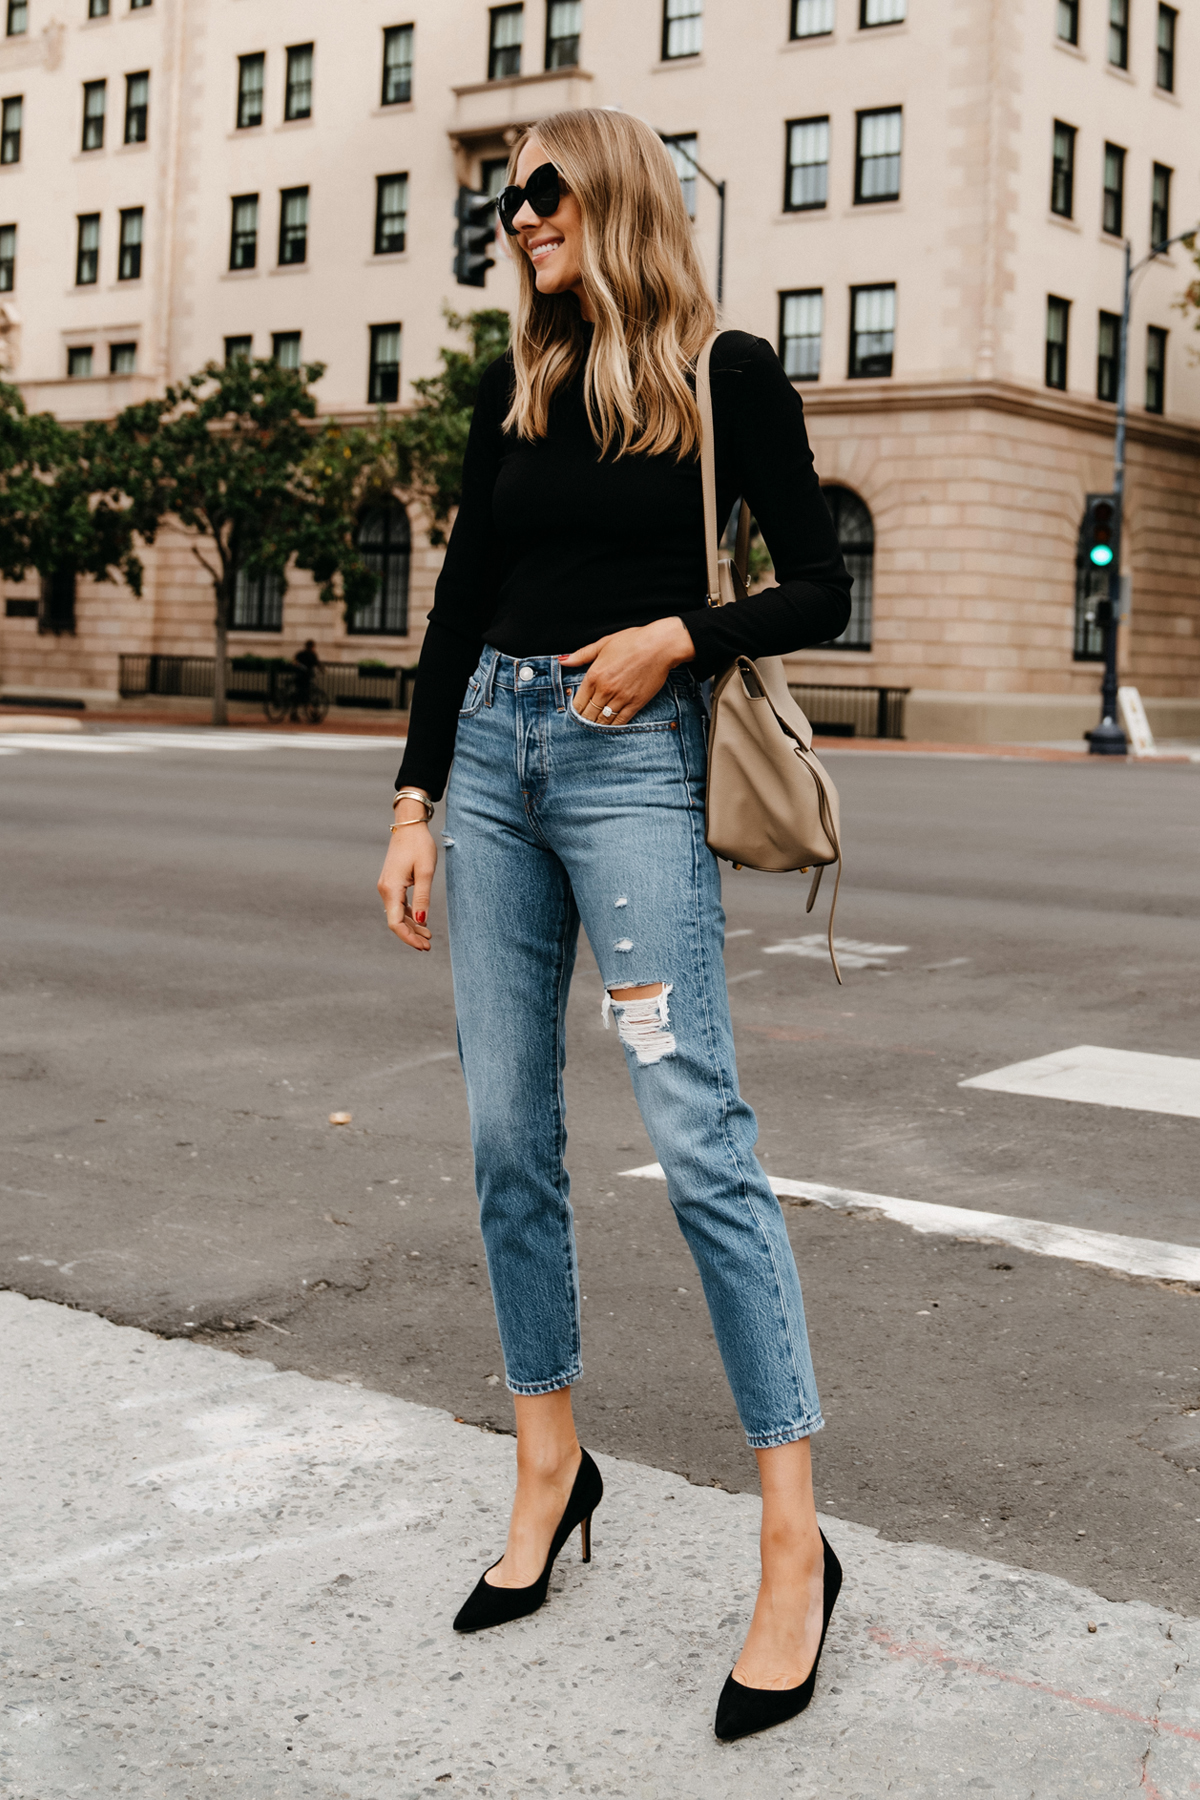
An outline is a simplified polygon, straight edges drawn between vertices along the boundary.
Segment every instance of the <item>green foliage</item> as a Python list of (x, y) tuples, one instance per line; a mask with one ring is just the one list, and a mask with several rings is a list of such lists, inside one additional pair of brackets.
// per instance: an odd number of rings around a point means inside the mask
[(470, 350), (440, 349), (441, 373), (412, 383), (420, 399), (418, 406), (394, 421), (391, 429), (397, 452), (397, 473), (400, 484), (425, 500), (433, 519), (430, 541), (434, 546), (445, 543), (451, 514), (461, 499), (463, 459), (478, 388), (485, 370), (509, 347), (510, 317), (501, 309), (483, 309), (463, 316), (446, 309), (445, 317), (450, 330), (467, 332)]
[(50, 413), (29, 414), (19, 390), (0, 382), (0, 571), (7, 580), (21, 580), (31, 568), (46, 576), (67, 568), (103, 581), (123, 577), (135, 592), (141, 593), (142, 566), (134, 551), (134, 523), (108, 456), (108, 428), (100, 423), (77, 427), (62, 426)]

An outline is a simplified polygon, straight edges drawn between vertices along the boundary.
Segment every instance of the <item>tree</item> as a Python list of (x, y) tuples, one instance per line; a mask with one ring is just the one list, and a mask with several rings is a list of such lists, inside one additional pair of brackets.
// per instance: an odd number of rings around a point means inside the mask
[(323, 602), (342, 597), (350, 609), (371, 599), (377, 582), (356, 548), (355, 512), (375, 483), (395, 484), (397, 457), (382, 427), (345, 432), (334, 420), (319, 427), (311, 387), (325, 371), (320, 363), (289, 370), (268, 359), (237, 358), (227, 366), (210, 363), (157, 398), (128, 407), (114, 422), (107, 439), (115, 476), (129, 498), (132, 523), (148, 543), (167, 519), (193, 538), (192, 551), (212, 580), (215, 602), (214, 724), (227, 724), (225, 681), (228, 633), (239, 576), (283, 575), (290, 559), (318, 579)]
[(485, 370), (509, 347), (510, 317), (501, 309), (483, 309), (461, 317), (447, 308), (444, 315), (450, 329), (468, 333), (470, 351), (444, 347), (439, 351), (442, 373), (412, 383), (420, 404), (396, 420), (391, 428), (397, 449), (397, 472), (401, 485), (424, 500), (432, 517), (431, 545), (445, 544), (451, 514), (461, 499), (463, 458), (479, 385)]

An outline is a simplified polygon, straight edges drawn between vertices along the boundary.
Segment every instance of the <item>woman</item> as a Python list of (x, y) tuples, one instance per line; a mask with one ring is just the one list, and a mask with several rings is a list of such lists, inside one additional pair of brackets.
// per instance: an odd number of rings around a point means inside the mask
[(780, 1209), (753, 1154), (757, 1122), (738, 1091), (722, 956), (724, 923), (716, 862), (704, 843), (705, 716), (699, 684), (740, 652), (771, 655), (837, 637), (849, 618), (849, 582), (812, 466), (799, 399), (769, 345), (734, 331), (721, 335), (711, 357), (721, 517), (744, 492), (772, 553), (780, 585), (727, 608), (707, 609), (695, 364), (715, 325), (673, 164), (652, 130), (625, 114), (585, 109), (544, 120), (515, 146), (499, 216), (514, 243), (521, 287), (512, 349), (482, 379), (464, 466), (463, 495), (428, 624), (380, 889), (390, 928), (412, 949), (430, 949), (429, 898), (437, 851), (427, 824), (451, 768), (444, 835), (451, 956), (484, 1241), (517, 1428), (517, 1486), (505, 1554), (482, 1578), (454, 1623), (468, 1631), (533, 1612), (543, 1601), (553, 1559), (577, 1523), (587, 1532), (602, 1484), (574, 1432), (570, 1385), (581, 1377), (578, 1284), (564, 1154), (562, 1079), (566, 999), (581, 920), (603, 976), (605, 1022), (615, 1013), (637, 1099), (705, 1289), (714, 1331), (763, 1485), (762, 1582), (748, 1638), (718, 1706), (717, 1735), (730, 1739), (792, 1715), (807, 1704), (840, 1570), (816, 1524), (808, 1439), (821, 1422), (797, 1276)]

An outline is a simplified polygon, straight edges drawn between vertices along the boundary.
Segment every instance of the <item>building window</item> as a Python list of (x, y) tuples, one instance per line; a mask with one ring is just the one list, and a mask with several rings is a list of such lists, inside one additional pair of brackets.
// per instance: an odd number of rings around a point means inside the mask
[(76, 285), (91, 285), (97, 283), (100, 234), (100, 215), (95, 213), (77, 216), (77, 240)]
[(140, 279), (142, 271), (142, 254), (144, 211), (141, 207), (122, 210), (120, 214), (120, 229), (118, 279), (124, 281)]
[(0, 109), (0, 164), (16, 163), (20, 161), (23, 114), (23, 96), (5, 98)]
[(375, 221), (374, 250), (376, 255), (403, 252), (406, 245), (408, 178), (406, 173), (377, 177), (377, 200)]
[(1056, 33), (1059, 40), (1072, 45), (1078, 46), (1079, 0), (1057, 0), (1056, 15)]
[(256, 268), (259, 195), (253, 194), (233, 197), (231, 204), (231, 241), (229, 266), (231, 270), (246, 270)]
[(896, 284), (874, 286), (852, 287), (851, 292), (851, 331), (849, 373), (850, 378), (872, 378), (891, 377), (893, 367)]
[(1169, 213), (1171, 180), (1173, 171), (1168, 167), (1155, 163), (1152, 173), (1151, 216), (1151, 249), (1166, 244), (1170, 237)]
[(68, 348), (67, 357), (67, 370), (68, 378), (74, 379), (89, 378), (93, 372), (93, 348), (89, 346), (77, 346)]
[(873, 559), (874, 551), (873, 522), (869, 509), (859, 496), (847, 488), (831, 485), (822, 487), (821, 491), (833, 520), (844, 563), (853, 581), (850, 619), (843, 634), (823, 647), (862, 651), (871, 649), (873, 602)]
[(102, 80), (84, 84), (84, 96), (82, 150), (86, 152), (101, 149), (104, 143), (106, 104), (106, 82)]
[(278, 262), (282, 266), (303, 264), (306, 260), (307, 250), (308, 206), (309, 191), (307, 187), (281, 190)]
[(861, 0), (859, 24), (862, 29), (902, 22), (906, 16), (906, 0)]
[(835, 21), (835, 0), (793, 0), (790, 24), (790, 35), (793, 40), (832, 34)]
[(859, 204), (898, 199), (900, 194), (902, 115), (900, 107), (858, 113), (855, 188), (855, 202)]
[(545, 70), (574, 67), (578, 65), (582, 19), (582, 0), (550, 0), (547, 12), (547, 26), (545, 60)]
[(805, 210), (825, 207), (827, 200), (829, 137), (829, 121), (827, 117), (790, 121), (787, 126), (787, 162), (785, 176), (784, 211)]
[(819, 378), (823, 321), (823, 293), (820, 289), (780, 293), (779, 355), (786, 373), (793, 380), (815, 380)]
[(88, 13), (88, 18), (97, 18), (108, 17), (110, 12), (110, 0), (89, 0)]
[(398, 401), (401, 351), (401, 326), (397, 324), (370, 327), (370, 352), (368, 401), (373, 404), (390, 404)]
[(109, 349), (109, 372), (113, 375), (129, 375), (136, 372), (137, 360), (137, 342), (111, 343)]
[(1160, 3), (1157, 16), (1157, 36), (1156, 83), (1160, 90), (1174, 93), (1176, 22), (1177, 10)]
[(1073, 194), (1076, 129), (1057, 120), (1054, 122), (1053, 141), (1051, 210), (1054, 214), (1067, 218), (1073, 218)]
[(1068, 329), (1070, 302), (1054, 296), (1048, 296), (1047, 307), (1045, 356), (1045, 384), (1050, 388), (1065, 390), (1067, 385)]
[(287, 61), (284, 120), (308, 119), (312, 112), (313, 54), (312, 43), (287, 48)]
[(1166, 329), (1149, 325), (1147, 329), (1146, 377), (1145, 407), (1147, 412), (1160, 415), (1164, 412), (1165, 390), (1165, 365), (1168, 333)]
[(265, 52), (239, 56), (238, 96), (237, 105), (237, 129), (243, 129), (260, 126), (263, 120), (265, 76)]
[(300, 368), (301, 332), (272, 333), (272, 357), (275, 363), (283, 369), (296, 370)]
[(1128, 48), (1129, 0), (1109, 0), (1108, 59), (1110, 65), (1123, 69), (1128, 69)]
[(385, 29), (382, 86), (382, 105), (408, 103), (412, 98), (414, 27), (410, 24)]
[(664, 0), (662, 42), (662, 60), (671, 60), (700, 54), (702, 49), (703, 17), (703, 0)]
[(27, 0), (8, 0), (6, 32), (9, 37), (26, 33), (28, 26), (28, 13)]
[(152, 4), (152, 0), (130, 0), (130, 10), (137, 10), (148, 9)]
[(74, 635), (76, 628), (76, 571), (69, 567), (54, 571), (42, 577), (38, 629), (40, 634)]
[(403, 506), (393, 500), (381, 506), (370, 508), (361, 517), (358, 538), (358, 547), (366, 565), (377, 576), (378, 586), (374, 600), (347, 614), (347, 632), (352, 635), (406, 635), (408, 628), (408, 598), (411, 549), (411, 534), (408, 516)]
[(284, 584), (282, 573), (270, 571), (259, 574), (250, 574), (239, 568), (235, 578), (234, 600), (229, 629), (274, 632), (282, 631)]
[(523, 39), (523, 5), (514, 5), (491, 9), (489, 16), (489, 36), (488, 81), (513, 78), (520, 74)]
[(1097, 361), (1097, 398), (1103, 401), (1115, 402), (1117, 398), (1119, 349), (1120, 345), (1121, 319), (1116, 315), (1101, 310), (1099, 315)]
[(695, 160), (698, 147), (698, 137), (694, 133), (675, 136), (663, 140), (674, 165), (680, 181), (681, 191), (688, 217), (694, 219), (696, 215), (697, 189)]
[(507, 183), (508, 158), (482, 159), (480, 166), (480, 183), (478, 191), (486, 194), (491, 198), (496, 198)]
[(11, 224), (0, 226), (0, 293), (12, 292), (15, 287), (15, 272), (17, 237), (17, 225)]
[(39, 613), (39, 602), (34, 599), (12, 597), (5, 600), (5, 617), (10, 618), (37, 618)]
[(1124, 172), (1126, 151), (1122, 148), (1106, 142), (1104, 153), (1103, 226), (1104, 232), (1120, 237), (1122, 233)]
[(126, 76), (126, 96), (124, 130), (124, 141), (128, 144), (146, 142), (148, 134), (148, 114), (150, 77), (147, 71)]
[[(1095, 607), (1098, 600), (1108, 598), (1110, 583), (1109, 569), (1098, 568), (1090, 562), (1087, 551), (1090, 546), (1090, 523), (1094, 503), (1101, 500), (1108, 501), (1108, 496), (1088, 495), (1077, 541), (1073, 657), (1075, 662), (1099, 662), (1104, 660), (1104, 628), (1095, 620)], [(1108, 515), (1111, 519), (1111, 504)]]
[(238, 360), (251, 360), (253, 340), (251, 335), (238, 335), (224, 338), (224, 356), (225, 366), (229, 367)]

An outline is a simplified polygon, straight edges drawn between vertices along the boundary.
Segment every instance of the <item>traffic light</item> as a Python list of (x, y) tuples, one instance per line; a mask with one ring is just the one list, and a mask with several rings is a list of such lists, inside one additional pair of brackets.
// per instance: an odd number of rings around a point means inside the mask
[(494, 201), (489, 195), (459, 186), (455, 210), (456, 216), (454, 278), (459, 285), (483, 288), (486, 282), (486, 270), (494, 266), (494, 259), (487, 253), (495, 235), (495, 218)]
[(1095, 570), (1108, 570), (1114, 559), (1115, 512), (1112, 497), (1103, 495), (1091, 495), (1089, 499), (1081, 534), (1081, 549), (1088, 565)]

